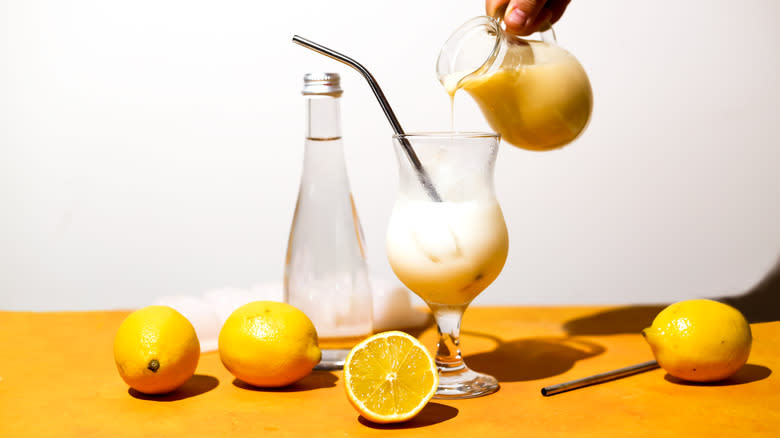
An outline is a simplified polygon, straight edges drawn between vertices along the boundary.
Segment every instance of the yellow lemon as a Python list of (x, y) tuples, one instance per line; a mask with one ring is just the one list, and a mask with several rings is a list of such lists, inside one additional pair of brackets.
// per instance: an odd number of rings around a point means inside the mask
[(414, 417), (428, 402), (433, 396), (438, 386), (438, 371), (433, 358), (424, 346), (415, 338), (403, 332), (397, 331), (389, 331), (374, 335), (366, 339), (353, 348), (345, 360), (344, 371), (345, 386), (348, 399), (363, 417), (376, 423), (392, 423), (405, 421)]
[(294, 383), (309, 374), (321, 358), (316, 330), (312, 322), (303, 312), (291, 305), (279, 302), (263, 301), (255, 301), (239, 307), (228, 317), (220, 331), (218, 341), (220, 357), (225, 367), (237, 378), (252, 385), (262, 387), (280, 387)]
[(121, 324), (114, 340), (114, 357), (120, 376), (132, 388), (145, 394), (159, 394), (173, 391), (193, 376), (200, 356), (200, 345), (195, 331), (189, 320), (169, 306), (149, 306), (131, 313)]
[(751, 349), (752, 339), (750, 325), (738, 310), (728, 305), (715, 301), (703, 299), (695, 299), (678, 302), (667, 307), (657, 315), (651, 326), (641, 331), (660, 366), (671, 375), (685, 380), (702, 382), (722, 380), (734, 374), (746, 363)]

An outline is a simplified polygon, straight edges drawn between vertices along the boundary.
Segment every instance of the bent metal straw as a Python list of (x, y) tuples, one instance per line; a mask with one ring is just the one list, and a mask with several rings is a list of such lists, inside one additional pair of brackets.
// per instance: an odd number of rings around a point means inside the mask
[(417, 171), (420, 181), (432, 200), (440, 202), (441, 198), (433, 185), (433, 184), (418, 158), (411, 145), (402, 135), (405, 134), (392, 109), (377, 82), (368, 70), (358, 62), (340, 53), (294, 34), (292, 41), (295, 43), (343, 63), (353, 68), (362, 74), (367, 81), (392, 127), (395, 134), (400, 135), (399, 139), (411, 163)]

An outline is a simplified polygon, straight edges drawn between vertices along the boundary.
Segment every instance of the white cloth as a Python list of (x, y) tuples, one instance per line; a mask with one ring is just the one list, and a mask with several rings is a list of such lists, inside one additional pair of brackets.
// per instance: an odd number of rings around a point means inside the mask
[[(171, 306), (188, 318), (195, 328), (200, 344), (202, 352), (216, 351), (219, 331), (227, 318), (236, 308), (253, 301), (262, 300), (284, 302), (283, 286), (281, 282), (258, 284), (249, 289), (225, 288), (207, 291), (202, 296), (180, 295), (163, 296), (157, 299), (154, 304)], [(410, 292), (399, 283), (371, 277), (374, 332), (390, 330), (422, 327), (428, 319), (428, 313), (411, 305)]]

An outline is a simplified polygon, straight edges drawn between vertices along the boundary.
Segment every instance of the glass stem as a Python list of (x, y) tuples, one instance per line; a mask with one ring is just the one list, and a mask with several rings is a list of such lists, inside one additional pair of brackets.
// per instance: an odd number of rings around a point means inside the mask
[(462, 358), (460, 348), (460, 328), (462, 317), (467, 305), (462, 306), (431, 306), (437, 325), (440, 339), (438, 345), (436, 357), (435, 361), (439, 369), (440, 373), (456, 373), (467, 368)]

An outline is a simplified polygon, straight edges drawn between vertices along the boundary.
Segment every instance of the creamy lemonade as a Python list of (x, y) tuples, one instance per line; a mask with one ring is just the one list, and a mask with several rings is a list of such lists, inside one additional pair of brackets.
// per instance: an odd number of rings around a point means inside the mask
[(499, 69), (482, 74), (468, 75), (456, 72), (440, 78), (451, 99), (458, 89), (463, 89), (477, 102), (492, 129), (499, 133), (506, 142), (525, 149), (546, 150), (561, 147), (573, 141), (585, 128), (589, 120), (593, 103), (592, 91), (586, 72), (576, 58), (560, 47), (541, 42), (520, 40), (513, 48), (515, 59), (505, 63)]
[(502, 211), (495, 197), (493, 178), (500, 137), (495, 133), (473, 132), (441, 132), (437, 133), (399, 134), (393, 137), (399, 172), (399, 190), (389, 222), (386, 237), (386, 250), (391, 267), (399, 280), (427, 303), (435, 319), (440, 337), (436, 355), (439, 378), (435, 398), (467, 398), (485, 395), (496, 391), (500, 385), (494, 377), (470, 370), (463, 361), (459, 340), (462, 315), (471, 301), (494, 281), (502, 270), (508, 254), (508, 234)]
[(460, 305), (469, 303), (499, 275), (507, 256), (508, 246), (508, 235), (502, 212), (497, 202), (493, 200), (475, 200), (459, 202), (399, 201), (394, 208), (388, 228), (387, 239), (387, 252), (389, 261), (394, 272), (401, 281), (429, 304)]

